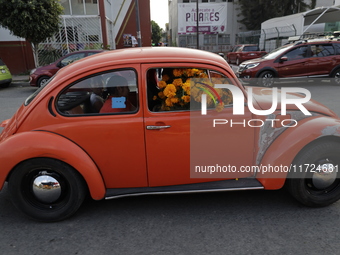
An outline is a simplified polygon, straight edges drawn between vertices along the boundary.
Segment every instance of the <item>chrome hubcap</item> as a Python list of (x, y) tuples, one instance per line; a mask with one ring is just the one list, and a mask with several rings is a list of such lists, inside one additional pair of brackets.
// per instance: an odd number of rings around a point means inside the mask
[(335, 76), (334, 74), (334, 79), (337, 84), (340, 84), (340, 71), (339, 71), (337, 72), (336, 72)]
[(61, 194), (61, 186), (58, 180), (51, 176), (47, 175), (40, 175), (34, 179), (32, 188), (35, 196), (40, 202), (47, 203), (52, 203), (56, 201), (60, 198)]
[(321, 190), (330, 187), (335, 181), (337, 177), (337, 172), (334, 165), (331, 163), (327, 163), (320, 165), (318, 170), (317, 170), (313, 173), (312, 180), (314, 187)]
[(263, 77), (262, 82), (263, 86), (268, 87), (272, 86), (273, 82), (273, 75), (269, 73), (267, 75), (266, 73)]

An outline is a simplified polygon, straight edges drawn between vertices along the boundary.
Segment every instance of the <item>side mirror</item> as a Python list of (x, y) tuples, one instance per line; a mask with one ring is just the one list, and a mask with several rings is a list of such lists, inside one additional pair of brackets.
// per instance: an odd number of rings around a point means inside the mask
[(280, 58), (280, 62), (283, 62), (288, 60), (288, 57), (286, 56), (284, 56)]

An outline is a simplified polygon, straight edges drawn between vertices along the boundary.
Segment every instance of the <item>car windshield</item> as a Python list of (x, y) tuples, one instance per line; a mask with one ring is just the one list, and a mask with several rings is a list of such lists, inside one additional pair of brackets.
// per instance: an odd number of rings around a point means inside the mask
[(0, 66), (6, 65), (5, 64), (2, 60), (1, 58), (0, 61)]
[(55, 76), (52, 77), (43, 85), (39, 88), (32, 94), (26, 99), (24, 105), (26, 106), (30, 104), (33, 100), (46, 86), (47, 85), (53, 80)]
[(262, 58), (265, 59), (274, 59), (280, 55), (287, 50), (293, 47), (294, 46), (296, 45), (294, 44), (287, 44), (289, 45), (285, 45), (278, 48), (263, 56)]

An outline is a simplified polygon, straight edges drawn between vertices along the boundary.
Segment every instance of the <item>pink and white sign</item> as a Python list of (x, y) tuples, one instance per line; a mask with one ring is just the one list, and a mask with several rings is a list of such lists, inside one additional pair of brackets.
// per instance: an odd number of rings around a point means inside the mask
[(199, 10), (197, 16), (196, 3), (179, 3), (178, 6), (178, 34), (189, 34), (197, 32), (197, 17), (199, 22), (199, 32), (204, 34), (215, 33), (226, 33), (227, 11), (227, 3), (199, 3)]

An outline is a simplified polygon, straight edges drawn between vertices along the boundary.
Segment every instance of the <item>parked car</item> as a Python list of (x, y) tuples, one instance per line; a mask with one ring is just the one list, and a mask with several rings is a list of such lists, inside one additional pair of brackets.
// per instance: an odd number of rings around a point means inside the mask
[[(308, 206), (327, 206), (340, 198), (340, 183), (337, 168), (340, 163), (340, 120), (331, 110), (312, 100), (299, 105), (288, 104), (285, 114), (281, 112), (279, 107), (266, 117), (257, 111), (269, 109), (272, 90), (265, 88), (252, 88), (252, 92), (246, 90), (237, 78), (226, 61), (216, 54), (193, 49), (164, 47), (149, 48), (134, 48), (111, 51), (82, 59), (62, 69), (46, 84), (30, 95), (12, 118), (1, 123), (4, 128), (0, 136), (0, 190), (7, 181), (13, 204), (27, 215), (39, 221), (56, 221), (65, 219), (75, 213), (88, 193), (95, 200), (150, 194), (161, 194), (263, 189), (272, 190), (282, 188), (285, 184), (296, 199)], [(285, 92), (291, 100), (305, 100), (304, 95)], [(256, 109), (257, 115), (245, 106), (251, 104)], [(313, 114), (309, 115), (301, 111), (302, 106)], [(157, 71), (162, 68), (161, 80), (157, 76)]]
[(334, 78), (334, 83), (340, 85), (340, 41), (326, 40), (316, 39), (318, 40), (311, 40), (301, 41), (290, 44), (288, 44), (278, 48), (261, 58), (246, 61), (241, 64), (237, 72), (238, 77), (250, 82), (257, 83), (261, 86), (269, 87), (273, 86), (275, 78), (293, 79), (300, 78)]
[(244, 61), (252, 59), (261, 57), (266, 54), (268, 53), (264, 51), (261, 51), (257, 44), (245, 44), (243, 45), (236, 45), (232, 50), (232, 51), (227, 53), (227, 59), (228, 63), (234, 64), (238, 65)]
[(55, 62), (48, 65), (36, 68), (30, 71), (30, 85), (34, 87), (41, 87), (60, 69), (75, 61), (83, 58), (89, 56), (102, 52), (104, 51), (102, 50), (83, 50), (85, 51), (80, 51), (72, 52), (60, 58), (56, 61)]
[(12, 80), (12, 76), (10, 72), (10, 71), (6, 65), (3, 61), (4, 60), (0, 59), (0, 88), (5, 88), (9, 86), (11, 84)]

